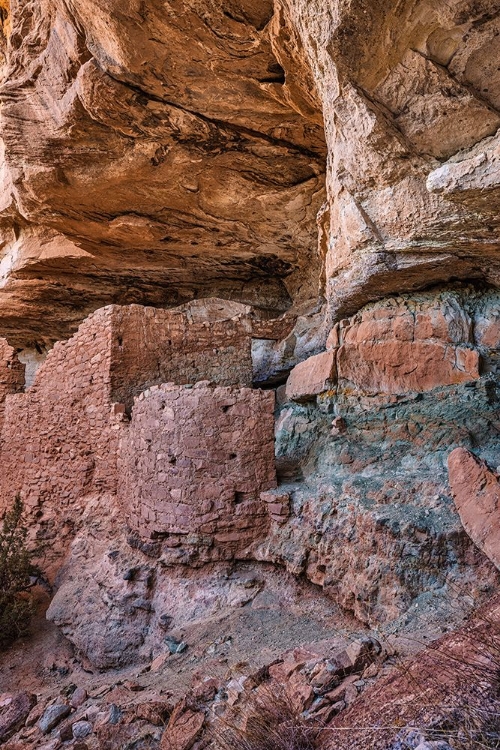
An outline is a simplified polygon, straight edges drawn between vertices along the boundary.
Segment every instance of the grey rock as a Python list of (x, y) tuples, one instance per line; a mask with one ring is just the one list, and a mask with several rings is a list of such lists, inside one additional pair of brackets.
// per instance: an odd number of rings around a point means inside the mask
[(67, 717), (71, 711), (71, 707), (67, 704), (55, 704), (48, 707), (44, 712), (38, 723), (40, 730), (45, 734), (49, 733), (62, 719)]
[(82, 720), (74, 723), (72, 727), (73, 737), (76, 739), (83, 739), (92, 733), (93, 729), (91, 723), (87, 721)]
[(188, 648), (187, 643), (183, 641), (180, 641), (170, 636), (165, 637), (165, 642), (171, 654), (182, 653)]
[(115, 725), (119, 723), (122, 715), (121, 711), (117, 705), (111, 703), (109, 711), (107, 722), (109, 724)]

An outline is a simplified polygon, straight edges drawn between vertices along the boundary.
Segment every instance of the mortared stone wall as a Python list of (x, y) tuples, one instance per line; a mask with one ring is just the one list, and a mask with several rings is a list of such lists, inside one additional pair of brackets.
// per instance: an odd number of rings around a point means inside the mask
[(274, 392), (243, 388), (214, 386), (201, 382), (192, 387), (167, 384), (146, 391), (136, 399), (129, 427), (124, 431), (119, 452), (119, 497), (128, 516), (128, 525), (143, 537), (163, 537), (169, 539), (173, 549), (185, 543), (186, 536), (196, 534), (203, 560), (230, 559), (261, 537), (269, 521), (266, 505), (260, 498), (260, 493), (277, 487), (274, 453)]
[(0, 338), (0, 430), (3, 423), (5, 405), (4, 403), (7, 395), (23, 392), (25, 383), (25, 365), (20, 362), (15, 349), (9, 345), (5, 338)]
[[(117, 467), (120, 436), (125, 433), (125, 456), (121, 463), (126, 486), (125, 506), (130, 503), (130, 525), (144, 535), (178, 528), (183, 532), (211, 527), (207, 519), (217, 517), (215, 541), (227, 541), (231, 549), (237, 545), (231, 535), (236, 528), (239, 541), (254, 534), (260, 522), (250, 530), (247, 514), (260, 515), (259, 492), (274, 487), (273, 411), (275, 394), (250, 390), (252, 375), (251, 346), (252, 324), (247, 315), (212, 311), (210, 323), (203, 319), (202, 310), (192, 316), (188, 310), (160, 310), (133, 305), (104, 307), (88, 317), (70, 340), (56, 344), (37, 373), (33, 384), (27, 392), (11, 394), (23, 388), (23, 368), (8, 345), (0, 349), (0, 375), (5, 371), (4, 423), (0, 438), (0, 452), (3, 470), (0, 479), (0, 510), (9, 507), (19, 491), (40, 537), (62, 552), (75, 531), (87, 494), (122, 494), (122, 476)], [(181, 384), (211, 380), (222, 387), (177, 388), (175, 400), (172, 391), (161, 390), (137, 401), (130, 426), (127, 415), (140, 392), (166, 381)], [(169, 450), (179, 456), (177, 468), (169, 463)], [(167, 421), (169, 411), (175, 412), (175, 425)], [(234, 453), (230, 471), (224, 459)], [(3, 395), (0, 381), (0, 418)], [(164, 411), (163, 400), (173, 403)]]

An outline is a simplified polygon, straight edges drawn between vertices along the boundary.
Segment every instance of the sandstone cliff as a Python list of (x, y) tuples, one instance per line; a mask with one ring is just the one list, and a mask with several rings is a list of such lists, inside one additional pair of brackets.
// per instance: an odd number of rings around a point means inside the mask
[[(38, 622), (32, 641), (16, 646), (0, 660), (0, 741), (11, 747), (138, 748), (185, 750), (219, 747), (228, 724), (244, 734), (269, 697), (315, 731), (313, 747), (428, 748), (462, 750), (498, 741), (498, 717), (500, 518), (500, 5), (490, 0), (109, 0), (0, 0), (0, 458), (0, 511), (22, 496), (32, 541), (43, 542), (46, 594), (37, 594), (49, 623)], [(28, 667), (24, 647), (37, 664)]]

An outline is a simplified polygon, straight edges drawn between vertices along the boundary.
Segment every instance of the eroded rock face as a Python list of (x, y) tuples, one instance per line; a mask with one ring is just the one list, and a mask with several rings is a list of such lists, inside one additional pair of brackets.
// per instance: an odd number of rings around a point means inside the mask
[(151, 0), (142, 5), (134, 0), (107, 2), (96, 16), (93, 2), (48, 0), (35, 4), (24, 0), (10, 7), (2, 89), (2, 227), (3, 331), (19, 346), (31, 341), (48, 342), (66, 336), (88, 312), (107, 303), (143, 303), (163, 307), (213, 293), (279, 312), (289, 307), (292, 298), (317, 296), (316, 215), (323, 199), (325, 148), (319, 102), (304, 57), (290, 48), (287, 63), (294, 66), (293, 86), (286, 83), (286, 75), (272, 47), (273, 0), (167, 3)]
[[(476, 381), (482, 372), (496, 367), (496, 352), (498, 348), (497, 299), (495, 295), (476, 295), (469, 293), (445, 291), (440, 294), (430, 294), (426, 296), (389, 299), (361, 311), (352, 318), (343, 320), (333, 328), (327, 339), (327, 352), (306, 359), (293, 369), (287, 383), (287, 396), (293, 400), (306, 400), (336, 386), (341, 390), (352, 390), (369, 395), (384, 394), (400, 395), (429, 391), (437, 387)], [(475, 309), (475, 304), (487, 306), (482, 312)]]
[[(388, 299), (369, 306), (334, 328), (328, 338), (330, 361), (337, 356), (338, 379), (325, 381), (317, 388), (318, 355), (299, 364), (289, 377), (288, 396), (295, 400), (281, 402), (276, 425), (276, 447), (278, 478), (291, 497), (289, 522), (282, 526), (275, 523), (258, 553), (262, 559), (278, 562), (336, 595), (343, 606), (353, 611), (359, 619), (369, 622), (411, 618), (431, 606), (433, 597), (452, 582), (458, 591), (478, 564), (491, 584), (496, 578), (491, 566), (471, 549), (454, 506), (447, 480), (447, 455), (458, 445), (474, 450), (494, 465), (498, 465), (498, 350), (496, 346), (496, 322), (499, 306), (498, 292), (477, 291), (467, 286)], [(459, 366), (461, 352), (475, 364), (468, 372)], [(435, 353), (432, 366), (422, 358), (422, 349)]]
[[(472, 448), (493, 466), (498, 453), (498, 388), (500, 355), (498, 133), (500, 127), (498, 61), (499, 20), (488, 0), (403, 0), (399, 2), (292, 0), (145, 0), (105, 0), (97, 12), (91, 0), (0, 1), (2, 33), (0, 204), (0, 350), (3, 472), (0, 484), (2, 508), (21, 491), (37, 536), (51, 543), (48, 571), (59, 587), (49, 612), (80, 651), (103, 668), (144, 660), (162, 642), (162, 604), (182, 602), (186, 620), (197, 615), (176, 582), (193, 577), (203, 597), (204, 576), (195, 567), (243, 557), (306, 578), (364, 623), (402, 626), (450, 614), (442, 602), (460, 602), (466, 590), (474, 604), (499, 583), (496, 571), (465, 534), (447, 485), (446, 460), (453, 447)], [(462, 488), (487, 483), (473, 495), (491, 506), (490, 477), (481, 463), (459, 478), (470, 458), (450, 459), (457, 505), (473, 538), (496, 560), (489, 532), (478, 527)], [(294, 367), (276, 414), (277, 489), (271, 447), (273, 394), (248, 390), (252, 384), (281, 384)], [(86, 315), (101, 306), (68, 341), (53, 346), (28, 392), (21, 394), (23, 361), (32, 369), (56, 340), (67, 339)], [(209, 595), (240, 604), (247, 600), (218, 580)]]
[(87, 314), (103, 304), (136, 302), (167, 307), (200, 295), (215, 294), (279, 312), (293, 303), (310, 312), (319, 296), (327, 297), (326, 325), (309, 335), (308, 351), (316, 354), (334, 321), (385, 295), (455, 279), (482, 279), (498, 286), (498, 143), (500, 84), (498, 77), (498, 20), (488, 0), (456, 0), (452, 3), (406, 0), (395, 10), (390, 3), (287, 0), (221, 0), (175, 3), (108, 0), (97, 18), (90, 0), (44, 0), (36, 5), (22, 0), (4, 11), (2, 110), (2, 259), (1, 330), (16, 346), (45, 345), (68, 335)]
[(286, 0), (283, 4), (309, 55), (322, 102), (329, 159), (327, 174), (328, 204), (320, 222), (330, 319), (355, 312), (369, 300), (455, 278), (482, 278), (498, 285), (498, 181), (496, 132), (500, 124), (498, 106), (498, 19), (489, 2), (456, 1), (449, 3), (406, 0), (395, 9), (391, 2), (375, 5), (368, 0), (357, 0), (348, 4)]

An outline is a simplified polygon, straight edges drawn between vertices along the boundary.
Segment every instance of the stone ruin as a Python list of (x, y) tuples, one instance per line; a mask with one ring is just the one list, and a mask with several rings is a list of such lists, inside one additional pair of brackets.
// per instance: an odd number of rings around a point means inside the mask
[(62, 553), (78, 522), (78, 509), (84, 507), (84, 498), (93, 493), (110, 493), (122, 507), (131, 528), (144, 537), (173, 537), (172, 546), (180, 544), (178, 539), (195, 533), (211, 547), (214, 558), (230, 558), (261, 535), (266, 525), (266, 505), (259, 494), (276, 486), (274, 459), (274, 391), (252, 390), (251, 337), (281, 336), (282, 322), (274, 335), (272, 321), (255, 320), (246, 306), (210, 300), (173, 310), (161, 310), (137, 305), (104, 307), (85, 320), (71, 340), (57, 343), (38, 371), (32, 387), (23, 392), (24, 368), (11, 347), (2, 339), (0, 410), (2, 425), (0, 444), (3, 470), (0, 482), (0, 505), (7, 508), (18, 492), (45, 540), (57, 540), (53, 547)]
[[(162, 558), (167, 564), (197, 564), (236, 559), (265, 559), (271, 554), (260, 548), (289, 516), (289, 497), (286, 486), (277, 490), (275, 454), (275, 391), (251, 387), (261, 363), (252, 361), (252, 352), (272, 347), (285, 350), (292, 323), (285, 317), (273, 320), (259, 319), (250, 307), (210, 298), (168, 311), (134, 305), (104, 307), (87, 318), (72, 338), (56, 344), (38, 371), (32, 386), (24, 390), (23, 366), (7, 341), (1, 343), (0, 442), (3, 470), (0, 480), (0, 507), (7, 508), (19, 492), (38, 538), (49, 543), (48, 573), (53, 576), (82, 524), (82, 513), (93, 495), (106, 508), (119, 509), (136, 546), (160, 542)], [(291, 463), (302, 439), (300, 431), (281, 439), (283, 420), (293, 417), (292, 402), (298, 402), (298, 412), (318, 396), (335, 416), (330, 435), (336, 440), (345, 428), (344, 413), (353, 428), (358, 408), (376, 409), (397, 401), (401, 394), (437, 391), (437, 400), (454, 395), (449, 389), (471, 384), (498, 372), (500, 341), (497, 294), (461, 289), (403, 297), (372, 305), (332, 328), (325, 350), (302, 361), (291, 372), (286, 387), (279, 390), (280, 417), (276, 425), (278, 470), (283, 461), (279, 442), (285, 439)], [(318, 576), (311, 555), (307, 576), (317, 584), (325, 579), (324, 571)], [(363, 467), (345, 453), (354, 473)], [(317, 570), (326, 568), (318, 556)]]

